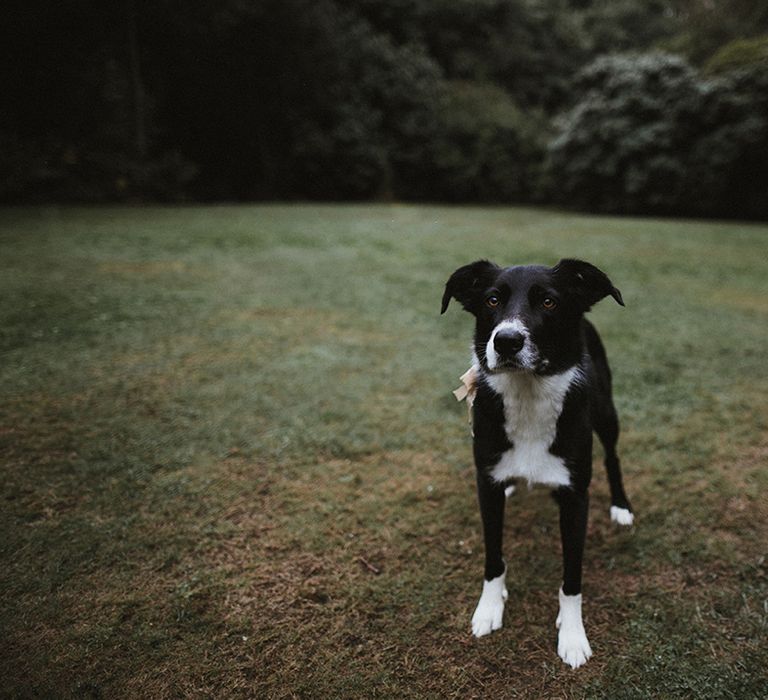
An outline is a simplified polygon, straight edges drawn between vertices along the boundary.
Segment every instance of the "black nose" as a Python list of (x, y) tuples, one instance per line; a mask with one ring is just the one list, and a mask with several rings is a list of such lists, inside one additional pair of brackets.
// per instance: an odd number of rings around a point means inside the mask
[(513, 331), (505, 332), (496, 333), (494, 340), (494, 347), (497, 353), (503, 357), (511, 357), (517, 354), (523, 348), (525, 341), (525, 337), (522, 333)]

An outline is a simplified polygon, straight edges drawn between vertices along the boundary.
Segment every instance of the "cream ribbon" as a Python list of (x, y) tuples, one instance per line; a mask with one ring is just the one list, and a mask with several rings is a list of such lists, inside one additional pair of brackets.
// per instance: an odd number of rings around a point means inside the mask
[(462, 385), (452, 392), (457, 401), (467, 400), (468, 419), (471, 424), (472, 420), (472, 408), (477, 392), (477, 383), (479, 372), (477, 365), (472, 365), (460, 378)]

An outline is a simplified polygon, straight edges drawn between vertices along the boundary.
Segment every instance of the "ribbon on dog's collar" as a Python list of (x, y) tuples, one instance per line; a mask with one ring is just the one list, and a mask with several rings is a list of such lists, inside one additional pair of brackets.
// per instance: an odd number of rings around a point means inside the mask
[(472, 408), (477, 391), (477, 383), (479, 372), (477, 365), (472, 365), (460, 378), (462, 385), (452, 392), (457, 401), (467, 400), (468, 419), (471, 424), (472, 420)]

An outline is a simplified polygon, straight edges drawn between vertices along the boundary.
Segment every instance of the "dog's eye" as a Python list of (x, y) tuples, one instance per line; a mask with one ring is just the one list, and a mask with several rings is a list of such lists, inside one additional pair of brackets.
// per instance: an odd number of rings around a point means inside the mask
[(486, 299), (486, 303), (488, 307), (493, 308), (497, 307), (499, 304), (499, 299), (496, 295), (491, 295)]
[(543, 308), (547, 310), (552, 310), (557, 306), (557, 302), (550, 297), (546, 297), (542, 302)]

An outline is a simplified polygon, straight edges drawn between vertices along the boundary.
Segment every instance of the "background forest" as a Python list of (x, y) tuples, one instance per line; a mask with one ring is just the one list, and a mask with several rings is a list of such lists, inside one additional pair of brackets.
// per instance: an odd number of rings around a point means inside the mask
[(0, 36), (7, 58), (0, 66), (4, 97), (0, 118), (0, 200), (7, 203), (52, 201), (397, 200), (558, 204), (591, 211), (755, 218), (768, 216), (768, 3), (746, 0), (141, 0), (70, 1), (54, 3), (32, 0), (7, 7)]

